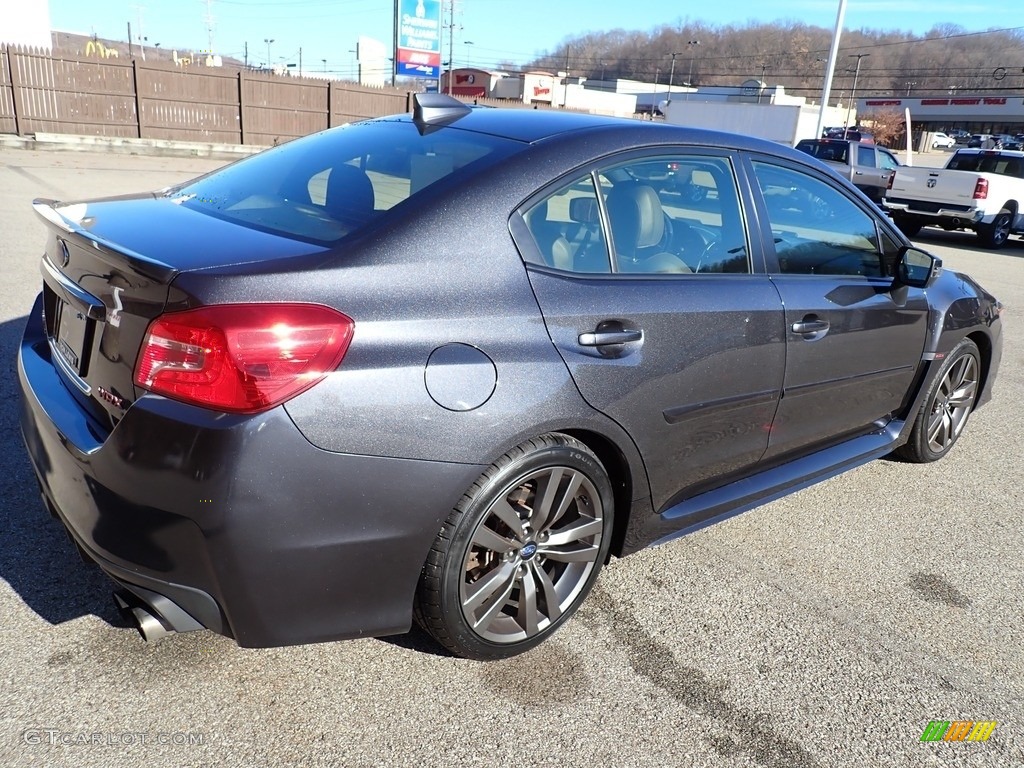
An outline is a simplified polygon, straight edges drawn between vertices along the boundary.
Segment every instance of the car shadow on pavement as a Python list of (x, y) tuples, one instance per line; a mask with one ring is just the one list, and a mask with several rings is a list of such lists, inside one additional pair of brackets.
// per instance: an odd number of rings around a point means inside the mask
[(36, 480), (25, 450), (19, 424), (20, 396), (16, 356), (26, 317), (0, 323), (0, 432), (7, 441), (0, 455), (0, 576), (31, 610), (51, 624), (58, 624), (87, 615), (94, 615), (114, 626), (126, 627), (111, 598), (113, 584), (98, 568), (83, 561), (59, 522), (53, 519), (43, 505)]
[(948, 231), (935, 227), (924, 227), (911, 240), (927, 247), (930, 244), (941, 245), (966, 251), (973, 251), (986, 254), (995, 253), (1024, 259), (1024, 237), (1017, 235), (1012, 235), (1005, 243), (1001, 249), (994, 251), (981, 245), (977, 235), (972, 232), (962, 231)]

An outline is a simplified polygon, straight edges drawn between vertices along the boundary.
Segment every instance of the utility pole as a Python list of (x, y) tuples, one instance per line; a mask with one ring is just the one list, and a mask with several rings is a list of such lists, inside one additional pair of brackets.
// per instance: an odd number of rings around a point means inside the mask
[(453, 75), (454, 63), (454, 36), (456, 27), (455, 16), (455, 0), (448, 0), (448, 12), (449, 18), (447, 26), (449, 38), (448, 41), (449, 52), (448, 63), (448, 81), (447, 86), (448, 96), (453, 94), (454, 79)]
[(570, 57), (570, 52), (571, 48), (567, 45), (566, 51), (565, 68), (565, 75), (563, 89), (563, 101), (562, 108), (566, 109), (568, 85), (570, 73), (569, 67)]
[(862, 59), (872, 54), (851, 54), (848, 56), (857, 58), (857, 62), (853, 87), (851, 93), (851, 99), (847, 111), (844, 129), (844, 139), (846, 139), (848, 134), (850, 117), (855, 98), (856, 89), (859, 76), (859, 71)]
[(140, 5), (134, 5), (133, 7), (137, 10), (138, 18), (138, 42), (141, 56), (144, 62), (146, 57), (145, 54), (143, 26), (143, 14), (144, 6)]
[(214, 18), (212, 14), (212, 0), (206, 0), (206, 14), (203, 20), (206, 22), (208, 34), (208, 54), (211, 58), (214, 54), (214, 35), (213, 31), (214, 27)]
[(247, 70), (249, 66), (248, 57), (248, 44), (247, 40), (244, 44), (244, 65)]
[(128, 23), (127, 21), (128, 40), (129, 54), (129, 58), (134, 58), (132, 39), (131, 25), (130, 20)]

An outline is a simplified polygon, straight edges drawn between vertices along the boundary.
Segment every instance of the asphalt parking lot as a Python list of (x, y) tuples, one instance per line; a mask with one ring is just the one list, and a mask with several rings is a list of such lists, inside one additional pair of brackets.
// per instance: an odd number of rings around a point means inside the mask
[[(164, 187), (217, 166), (219, 161), (0, 149), (0, 617), (0, 766), (564, 766), (767, 766), (771, 768), (1024, 765), (1024, 411), (1019, 404), (1024, 381), (1024, 240), (1016, 236), (1000, 253), (977, 249), (973, 235), (925, 230), (918, 241), (955, 269), (968, 271), (1004, 302), (1005, 350), (994, 401), (974, 415), (952, 455), (932, 466), (881, 460), (684, 539), (609, 564), (579, 615), (546, 645), (510, 661), (484, 664), (449, 658), (422, 635), (266, 650), (245, 650), (212, 633), (190, 633), (147, 646), (114, 610), (109, 581), (79, 558), (57, 523), (44, 513), (18, 432), (15, 349), (40, 281), (38, 262), (44, 234), (29, 205), (34, 196), (67, 199)], [(996, 728), (986, 743), (921, 743), (920, 736), (931, 720), (996, 721)], [(937, 166), (946, 156), (936, 152), (921, 159)]]

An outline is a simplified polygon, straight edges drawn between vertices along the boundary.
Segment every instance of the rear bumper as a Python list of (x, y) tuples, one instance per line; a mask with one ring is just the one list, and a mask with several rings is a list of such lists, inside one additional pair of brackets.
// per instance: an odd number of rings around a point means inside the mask
[(226, 416), (152, 396), (140, 397), (105, 439), (67, 390), (51, 362), (37, 307), (31, 314), (18, 356), (22, 434), (47, 504), (87, 556), (122, 585), (167, 597), (186, 614), (180, 628), (190, 628), (187, 618), (253, 648), (405, 632), (410, 627), (413, 593), (429, 548), (446, 515), (484, 468), (476, 465), (371, 457), (327, 452), (309, 444), (281, 407), (257, 416)]
[(944, 207), (940, 204), (922, 204), (910, 200), (885, 198), (883, 202), (886, 209), (894, 213), (925, 219), (934, 219), (934, 223), (940, 225), (947, 223), (965, 227), (972, 227), (982, 224), (988, 224), (995, 218), (995, 214), (986, 217), (982, 210), (959, 206), (953, 207)]

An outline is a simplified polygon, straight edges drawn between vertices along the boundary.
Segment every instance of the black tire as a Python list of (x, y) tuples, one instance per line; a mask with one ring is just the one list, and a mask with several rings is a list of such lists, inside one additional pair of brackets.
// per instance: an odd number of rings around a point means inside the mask
[(415, 599), (414, 614), (418, 623), (451, 653), (471, 659), (490, 660), (511, 657), (537, 646), (564, 624), (586, 598), (608, 554), (613, 526), (613, 490), (602, 463), (585, 444), (569, 436), (553, 433), (534, 438), (508, 452), (483, 473), (449, 515), (436, 538), (423, 568)]
[(893, 218), (893, 220), (896, 226), (906, 237), (911, 238), (915, 237), (920, 231), (922, 227), (921, 223), (913, 219), (899, 216)]
[(935, 461), (948, 454), (961, 435), (976, 401), (981, 384), (981, 360), (978, 348), (971, 339), (963, 339), (948, 355), (944, 363), (928, 386), (926, 395), (918, 413), (908, 442), (895, 451), (898, 457), (920, 464)]
[(1008, 239), (1010, 234), (1011, 220), (1011, 213), (1004, 211), (998, 214), (991, 224), (985, 225), (979, 225), (977, 229), (977, 234), (985, 247), (993, 250), (1002, 248)]

